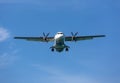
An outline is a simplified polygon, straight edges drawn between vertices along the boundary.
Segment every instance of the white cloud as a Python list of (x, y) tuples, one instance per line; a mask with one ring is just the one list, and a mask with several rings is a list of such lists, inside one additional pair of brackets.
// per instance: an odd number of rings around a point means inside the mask
[(17, 54), (17, 50), (13, 50), (13, 51), (0, 54), (0, 68), (3, 68), (9, 65), (14, 63), (17, 59), (16, 52)]
[(99, 80), (97, 80), (97, 78), (87, 75), (84, 75), (80, 74), (82, 75), (77, 74), (79, 75), (74, 74), (70, 74), (66, 73), (63, 71), (59, 69), (53, 68), (55, 67), (46, 66), (42, 66), (38, 64), (33, 64), (35, 65), (31, 65), (34, 67), (40, 70), (40, 71), (44, 71), (44, 72), (48, 73), (48, 76), (44, 77), (46, 78), (43, 78), (45, 82), (45, 83), (49, 82), (50, 83), (101, 83), (101, 81)]
[(49, 8), (50, 6), (50, 8), (59, 7), (67, 7), (80, 6), (80, 2), (83, 2), (80, 0), (59, 0), (61, 1), (57, 0), (1, 0), (0, 3), (7, 3), (12, 4), (10, 3), (19, 4), (17, 3), (21, 4), (19, 3), (23, 4), (21, 3), (28, 4), (33, 4), (44, 8), (45, 7)]
[[(8, 41), (1, 45), (3, 47), (1, 48), (0, 49), (1, 49), (0, 52), (0, 68), (3, 68), (8, 66), (12, 64), (16, 61), (17, 57), (16, 55), (18, 51), (18, 50), (14, 48), (14, 43), (12, 42), (10, 41), (12, 40)], [(2, 27), (0, 27), (0, 42), (2, 42), (6, 40), (10, 37), (10, 32), (6, 29)]]
[[(81, 11), (86, 11), (86, 9), (90, 9), (91, 11), (91, 8), (97, 9), (101, 8), (99, 9), (103, 8), (101, 9), (105, 8), (103, 9), (110, 8), (118, 5), (116, 3), (115, 1), (113, 6), (113, 1), (109, 0), (110, 1), (106, 0), (0, 0), (0, 4), (3, 4), (3, 7), (5, 3), (6, 5), (6, 3), (10, 5), (7, 6), (12, 6), (10, 7), (11, 9), (12, 7), (13, 6), (16, 6), (14, 7), (13, 8), (18, 8), (16, 7), (24, 9), (28, 8), (32, 9), (30, 8), (35, 8), (35, 10), (46, 11), (58, 11), (56, 10), (60, 11), (58, 10), (62, 11), (60, 10), (75, 11), (79, 11), (83, 12)], [(18, 4), (19, 5), (12, 5), (14, 4)], [(101, 11), (100, 9), (99, 11)]]
[(54, 10), (59, 9), (65, 9), (63, 8), (67, 9), (65, 8), (74, 9), (81, 9), (90, 8), (103, 7), (109, 4), (110, 3), (106, 3), (111, 1), (107, 1), (107, 2), (103, 0), (1, 0), (0, 3), (8, 3), (11, 4), (12, 3), (19, 4), (17, 3), (21, 4), (19, 3), (24, 4), (32, 4), (33, 7), (33, 5), (39, 7), (41, 9), (54, 9), (52, 10), (56, 9)]
[(6, 40), (8, 38), (9, 38), (10, 35), (7, 29), (0, 27), (0, 42), (2, 42)]
[[(49, 65), (49, 66), (37, 64), (33, 64), (32, 66), (41, 72), (43, 72), (47, 75), (44, 77), (44, 76), (42, 77), (42, 82), (49, 83), (118, 83), (120, 82), (119, 77), (120, 76), (116, 77), (112, 76), (113, 77), (107, 76), (108, 77), (104, 76), (95, 75), (95, 76), (91, 74), (84, 74), (80, 73), (82, 74), (78, 73), (80, 74), (67, 73), (63, 70), (59, 68), (59, 69), (55, 67)], [(41, 81), (40, 79), (37, 80), (36, 78), (37, 82), (38, 82), (40, 83)]]

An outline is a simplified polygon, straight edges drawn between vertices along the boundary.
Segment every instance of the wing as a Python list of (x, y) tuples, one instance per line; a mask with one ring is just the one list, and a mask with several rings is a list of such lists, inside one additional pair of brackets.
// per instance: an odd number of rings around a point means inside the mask
[(105, 37), (105, 35), (94, 35), (90, 36), (79, 36), (73, 37), (71, 36), (65, 37), (65, 41), (76, 41), (85, 40), (89, 40), (94, 38)]
[(22, 39), (30, 41), (34, 41), (47, 42), (54, 41), (54, 37), (46, 37), (48, 38), (40, 37), (14, 37), (14, 39)]

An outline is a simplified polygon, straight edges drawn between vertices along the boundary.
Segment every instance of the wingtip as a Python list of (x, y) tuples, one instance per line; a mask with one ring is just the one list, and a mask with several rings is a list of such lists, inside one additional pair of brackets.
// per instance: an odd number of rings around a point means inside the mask
[(106, 37), (106, 35), (103, 35), (103, 37)]
[(17, 37), (13, 37), (13, 39), (17, 39)]
[(15, 39), (19, 39), (19, 37), (12, 37)]
[(97, 37), (106, 37), (106, 35), (100, 35)]
[(13, 37), (13, 39), (16, 39), (16, 37)]

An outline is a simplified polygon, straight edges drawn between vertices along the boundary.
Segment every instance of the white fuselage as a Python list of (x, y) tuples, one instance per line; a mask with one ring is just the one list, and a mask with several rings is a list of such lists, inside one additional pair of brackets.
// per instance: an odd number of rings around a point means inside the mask
[(54, 40), (55, 41), (54, 48), (57, 49), (55, 50), (59, 52), (63, 51), (66, 46), (64, 43), (65, 39), (65, 37), (63, 33), (61, 32), (59, 32), (55, 35)]

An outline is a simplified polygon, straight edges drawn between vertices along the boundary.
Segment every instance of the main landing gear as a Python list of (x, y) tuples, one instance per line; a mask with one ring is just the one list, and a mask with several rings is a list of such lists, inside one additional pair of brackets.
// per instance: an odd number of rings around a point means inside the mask
[(51, 51), (54, 52), (54, 48), (51, 48)]
[(50, 48), (53, 53), (56, 49), (57, 52), (62, 52), (64, 49), (67, 53), (68, 52), (70, 47), (68, 46), (63, 47), (65, 48), (60, 48), (50, 47)]
[(51, 51), (54, 52), (54, 47), (52, 47), (54, 46), (50, 47)]
[(65, 48), (65, 51), (69, 51), (69, 49), (67, 48)]

